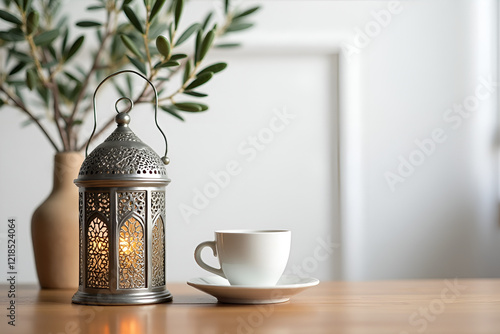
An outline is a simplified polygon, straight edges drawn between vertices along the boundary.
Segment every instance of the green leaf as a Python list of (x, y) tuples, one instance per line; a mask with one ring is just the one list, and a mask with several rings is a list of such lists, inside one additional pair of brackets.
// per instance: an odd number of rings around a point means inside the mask
[(48, 45), (47, 48), (53, 59), (57, 59), (57, 54), (53, 46), (52, 45)]
[(80, 21), (76, 23), (76, 26), (85, 28), (90, 27), (100, 27), (102, 24), (96, 21)]
[(5, 41), (8, 42), (14, 42), (23, 41), (25, 38), (23, 33), (17, 29), (12, 29), (8, 31), (0, 31), (0, 39)]
[(13, 49), (9, 49), (9, 55), (13, 56), (14, 57), (23, 62), (29, 63), (33, 62), (33, 59), (28, 55), (24, 53)]
[(133, 10), (132, 10), (128, 5), (123, 8), (125, 14), (129, 20), (132, 25), (142, 34), (144, 34), (144, 31), (143, 26)]
[(82, 88), (82, 84), (81, 83), (77, 83), (74, 88), (70, 93), (68, 97), (71, 100), (77, 99), (76, 98), (80, 92)]
[(56, 60), (52, 60), (54, 61), (47, 62), (42, 64), (41, 67), (44, 68), (50, 68), (58, 64), (58, 61)]
[(56, 39), (59, 35), (59, 31), (58, 29), (54, 29), (52, 30), (46, 31), (34, 37), (34, 43), (38, 46), (44, 46), (49, 44)]
[(182, 121), (184, 121), (184, 118), (177, 113), (174, 109), (170, 108), (167, 106), (160, 106), (160, 110), (161, 109), (175, 117)]
[(208, 96), (208, 94), (192, 91), (184, 91), (183, 93), (187, 95), (193, 96), (196, 97), (204, 97)]
[(31, 68), (26, 71), (26, 83), (29, 89), (32, 90), (37, 86), (38, 77), (34, 69)]
[(174, 103), (173, 106), (177, 109), (188, 112), (199, 112), (204, 111), (208, 109), (208, 106), (202, 104), (190, 102), (181, 102), (179, 103)]
[(208, 25), (209, 24), (211, 19), (213, 15), (213, 12), (210, 12), (206, 17), (203, 23), (201, 28), (203, 29), (201, 30), (205, 30)]
[(175, 29), (177, 29), (181, 16), (183, 8), (184, 2), (184, 0), (177, 0), (175, 6), (174, 21), (175, 25)]
[(260, 6), (255, 6), (233, 16), (233, 21), (235, 21), (251, 14), (255, 12), (260, 9)]
[(128, 49), (141, 60), (144, 58), (139, 50), (130, 38), (126, 35), (121, 34), (123, 35), (120, 36), (123, 42)]
[(120, 96), (124, 97), (128, 96), (127, 95), (123, 89), (115, 82), (113, 81), (112, 83), (114, 87), (117, 91)]
[(251, 28), (254, 24), (252, 23), (232, 23), (226, 30), (226, 32), (234, 32), (244, 30)]
[(156, 68), (163, 68), (168, 67), (179, 66), (180, 64), (179, 62), (175, 61), (170, 61), (163, 63), (164, 62), (159, 62), (153, 67)]
[(225, 14), (228, 14), (229, 10), (229, 6), (230, 2), (229, 0), (224, 0), (224, 10)]
[(204, 84), (210, 80), (213, 77), (214, 73), (212, 72), (208, 72), (199, 76), (186, 87), (185, 90), (191, 90)]
[(13, 75), (17, 73), (23, 69), (26, 65), (26, 63), (24, 62), (20, 62), (8, 73), (9, 77), (11, 75)]
[(19, 26), (22, 25), (22, 22), (19, 18), (12, 14), (3, 10), (0, 10), (0, 18), (8, 22), (13, 23)]
[(193, 64), (192, 63), (191, 59), (189, 59), (186, 61), (185, 68), (183, 76), (183, 83), (185, 83), (189, 80), (191, 73)]
[(147, 70), (145, 64), (140, 61), (139, 59), (133, 58), (127, 55), (127, 57), (132, 64), (141, 72), (145, 75), (147, 75)]
[(241, 43), (223, 43), (221, 44), (216, 44), (215, 47), (218, 48), (232, 48), (241, 46)]
[(203, 38), (202, 32), (200, 29), (197, 34), (195, 44), (195, 48), (194, 55), (195, 63), (197, 63), (199, 59), (199, 55)]
[(163, 6), (165, 4), (166, 0), (156, 0), (150, 13), (149, 22), (151, 22), (158, 13)]
[(70, 72), (64, 71), (64, 73), (69, 79), (74, 81), (78, 83), (81, 83), (81, 80), (80, 80), (72, 74)]
[(208, 72), (213, 72), (214, 74), (219, 72), (223, 70), (227, 67), (227, 63), (222, 62), (220, 63), (216, 63), (205, 68), (200, 71), (197, 75), (198, 76)]
[(27, 12), (29, 8), (30, 9), (32, 0), (23, 0), (22, 3), (23, 3), (22, 7), (24, 12)]
[(128, 73), (126, 76), (126, 80), (128, 92), (128, 96), (132, 97), (133, 93), (133, 88), (132, 79), (130, 75)]
[(84, 41), (84, 36), (82, 35), (75, 41), (69, 49), (64, 55), (65, 60), (67, 61), (72, 57), (75, 55), (82, 45)]
[(63, 38), (61, 46), (61, 54), (65, 54), (64, 53), (66, 49), (68, 39), (69, 35), (69, 29), (65, 29)]
[(36, 88), (37, 92), (44, 102), (45, 106), (47, 107), (49, 106), (50, 94), (49, 90), (45, 87), (42, 85), (38, 85)]
[(99, 9), (104, 9), (106, 8), (105, 5), (91, 5), (93, 6), (89, 6), (86, 8), (88, 11), (101, 10)]
[(171, 56), (170, 59), (171, 60), (177, 60), (182, 59), (187, 57), (187, 55), (185, 54), (175, 54)]
[(198, 57), (197, 61), (202, 61), (205, 56), (210, 48), (213, 42), (215, 35), (215, 34), (214, 30), (212, 30), (208, 32), (203, 40)]
[(171, 54), (171, 46), (169, 41), (165, 37), (160, 35), (156, 39), (156, 47), (159, 52), (168, 60)]
[(27, 17), (27, 28), (26, 30), (28, 35), (30, 35), (38, 28), (39, 20), (39, 15), (37, 11), (32, 11)]
[(199, 29), (200, 29), (200, 24), (198, 23), (194, 23), (183, 32), (175, 44), (175, 46), (178, 46), (188, 39), (191, 35)]

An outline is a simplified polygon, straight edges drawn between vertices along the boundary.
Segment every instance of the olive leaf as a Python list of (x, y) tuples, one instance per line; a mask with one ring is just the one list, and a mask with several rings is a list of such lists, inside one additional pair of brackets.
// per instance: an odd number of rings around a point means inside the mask
[(210, 30), (206, 35), (201, 45), (199, 54), (198, 55), (198, 59), (196, 60), (200, 61), (204, 58), (211, 46), (215, 37), (215, 32), (214, 30)]
[(165, 37), (160, 35), (156, 39), (156, 47), (159, 52), (166, 58), (164, 59), (169, 59), (169, 58), (171, 54), (171, 46), (169, 41)]
[(218, 48), (230, 48), (237, 47), (241, 46), (241, 43), (224, 43), (220, 44), (216, 44), (215, 47)]
[(22, 25), (22, 22), (19, 18), (12, 14), (3, 10), (0, 10), (0, 18), (8, 22), (13, 23), (19, 26)]
[(154, 4), (152, 9), (150, 13), (149, 22), (151, 22), (158, 13), (163, 6), (165, 4), (166, 0), (156, 0), (155, 4)]
[(59, 31), (58, 29), (54, 29), (52, 30), (46, 31), (38, 35), (33, 38), (35, 45), (40, 46), (44, 46), (49, 44), (55, 40), (59, 35)]
[(27, 87), (31, 90), (37, 86), (38, 78), (38, 77), (34, 69), (32, 68), (31, 68), (26, 71), (26, 81)]
[(191, 75), (192, 66), (193, 66), (191, 58), (186, 61), (185, 68), (183, 76), (183, 83), (186, 83), (189, 79)]
[(184, 118), (176, 111), (174, 109), (167, 106), (160, 106), (161, 109), (166, 112), (177, 118), (182, 121), (184, 121)]
[(175, 8), (174, 19), (175, 29), (179, 28), (178, 27), (178, 26), (182, 12), (184, 3), (184, 0), (177, 0), (175, 4)]
[(226, 32), (234, 32), (248, 29), (252, 27), (253, 27), (254, 24), (252, 23), (237, 23), (237, 22), (229, 25), (229, 26), (226, 30)]
[(227, 67), (227, 63), (222, 62), (220, 63), (216, 63), (209, 66), (203, 69), (199, 72), (198, 72), (197, 76), (199, 76), (205, 73), (210, 72), (217, 73), (223, 70)]
[(208, 109), (208, 106), (204, 104), (199, 103), (187, 102), (182, 102), (178, 103), (174, 103), (173, 106), (177, 109), (188, 112), (199, 112), (204, 111)]
[(102, 24), (96, 21), (80, 21), (76, 23), (76, 26), (85, 28), (90, 27), (100, 27)]
[(64, 57), (66, 61), (67, 61), (76, 54), (76, 53), (80, 48), (82, 45), (84, 41), (84, 36), (82, 35), (74, 42), (67, 52), (65, 52)]
[(39, 20), (39, 15), (37, 11), (32, 11), (27, 17), (27, 24), (26, 31), (28, 35), (30, 35), (38, 28)]
[(183, 94), (184, 94), (196, 97), (204, 97), (208, 96), (208, 94), (192, 91), (184, 91)]
[(14, 42), (21, 41), (25, 40), (24, 35), (20, 29), (16, 28), (15, 28), (8, 31), (0, 31), (0, 39), (5, 41), (8, 42)]
[(141, 53), (132, 40), (126, 35), (122, 34), (120, 37), (127, 48), (135, 55), (140, 59), (143, 59), (143, 57)]
[(10, 75), (8, 76), (13, 75), (17, 73), (23, 69), (26, 65), (26, 63), (24, 62), (20, 62), (7, 74)]
[(208, 25), (209, 24), (211, 19), (213, 15), (213, 12), (210, 12), (206, 17), (201, 27), (202, 30), (205, 30)]
[(212, 72), (207, 72), (199, 76), (184, 89), (190, 91), (191, 90), (204, 84), (210, 80), (213, 77), (214, 73)]
[(179, 66), (180, 64), (180, 63), (176, 61), (172, 61), (164, 62), (166, 63), (160, 61), (156, 64), (155, 64), (154, 68), (161, 68), (168, 67)]
[(170, 59), (171, 60), (177, 60), (182, 59), (187, 57), (187, 55), (185, 54), (175, 54), (171, 56)]
[(201, 27), (199, 23), (194, 23), (183, 32), (175, 44), (177, 46), (181, 45), (184, 41), (185, 41), (195, 32)]
[(123, 7), (124, 12), (127, 17), (132, 25), (142, 34), (144, 34), (144, 30), (143, 25), (140, 21), (135, 14), (135, 13), (128, 5)]
[(99, 9), (104, 9), (107, 7), (104, 5), (91, 5), (93, 6), (89, 6), (86, 8), (88, 11), (101, 10)]
[(131, 57), (127, 55), (127, 57), (132, 64), (142, 73), (145, 75), (147, 75), (147, 70), (145, 64), (143, 63), (138, 59)]
[(260, 6), (255, 6), (233, 16), (233, 21), (235, 21), (254, 13), (255, 12), (260, 9)]

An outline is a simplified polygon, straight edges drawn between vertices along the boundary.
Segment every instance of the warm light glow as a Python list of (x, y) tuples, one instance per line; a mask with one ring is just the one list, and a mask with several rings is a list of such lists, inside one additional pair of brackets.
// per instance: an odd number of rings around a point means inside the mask
[(127, 255), (130, 253), (130, 246), (127, 240), (120, 238), (120, 247), (121, 251)]

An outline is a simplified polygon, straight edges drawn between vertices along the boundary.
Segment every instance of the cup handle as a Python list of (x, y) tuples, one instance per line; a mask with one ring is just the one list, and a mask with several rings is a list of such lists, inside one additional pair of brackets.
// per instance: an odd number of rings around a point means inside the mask
[(214, 256), (217, 257), (216, 242), (214, 241), (205, 241), (198, 245), (195, 250), (194, 255), (196, 263), (202, 268), (210, 272), (220, 276), (224, 278), (226, 278), (222, 269), (215, 268), (207, 264), (202, 260), (201, 255), (202, 250), (206, 247), (210, 247), (212, 249), (213, 253)]

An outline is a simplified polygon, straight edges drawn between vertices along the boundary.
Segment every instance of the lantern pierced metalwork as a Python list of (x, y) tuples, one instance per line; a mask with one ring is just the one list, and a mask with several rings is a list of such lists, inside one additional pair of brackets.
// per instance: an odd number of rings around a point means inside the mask
[[(98, 86), (94, 94), (94, 127), (90, 141), (96, 129), (96, 93), (103, 83), (110, 78), (125, 72), (137, 74), (150, 84), (155, 94), (155, 122), (165, 141), (165, 153), (162, 158), (152, 149), (140, 140), (129, 127), (130, 117), (128, 113), (133, 106), (132, 101), (124, 96), (115, 102), (117, 128), (109, 137), (89, 154), (87, 143), (86, 156), (75, 183), (79, 187), (80, 227), (80, 265), (79, 288), (72, 299), (73, 303), (105, 305), (145, 304), (172, 301), (172, 296), (166, 288), (165, 269), (165, 188), (170, 181), (165, 166), (170, 161), (167, 157), (168, 147), (166, 137), (157, 122), (158, 99), (156, 89), (148, 79), (135, 71), (125, 70), (108, 76)], [(125, 112), (118, 112), (117, 104), (124, 99), (130, 101), (130, 108)]]

